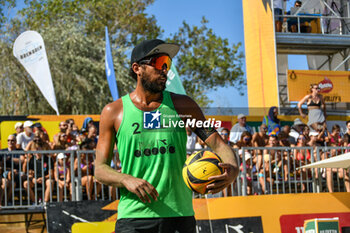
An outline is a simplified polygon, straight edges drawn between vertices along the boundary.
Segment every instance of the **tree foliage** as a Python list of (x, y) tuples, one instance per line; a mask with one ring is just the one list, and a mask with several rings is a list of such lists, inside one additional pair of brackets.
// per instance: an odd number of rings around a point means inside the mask
[(214, 34), (213, 30), (207, 27), (208, 22), (203, 16), (200, 27), (196, 26), (190, 27), (185, 21), (179, 30), (169, 41), (180, 44), (181, 44), (181, 49), (179, 55), (177, 55), (177, 67), (179, 75), (182, 77), (182, 82), (188, 95), (197, 100), (198, 104), (201, 106), (205, 106), (211, 102), (207, 97), (206, 93), (211, 90), (216, 90), (217, 87), (221, 87), (234, 85), (241, 94), (240, 88), (245, 84), (245, 80), (243, 78), (242, 64), (243, 54), (239, 50), (240, 44), (230, 46), (227, 39), (224, 39)]
[[(132, 47), (142, 39), (161, 38), (162, 30), (157, 24), (155, 17), (146, 14), (145, 10), (154, 0), (39, 0), (25, 1), (26, 6), (18, 12), (16, 16), (8, 16), (9, 9), (15, 7), (16, 1), (12, 0), (0, 0), (0, 114), (6, 115), (21, 114), (54, 114), (54, 110), (49, 105), (25, 70), (12, 54), (13, 44), (18, 35), (27, 30), (34, 30), (39, 32), (44, 40), (55, 90), (58, 107), (61, 114), (98, 114), (107, 103), (112, 101), (105, 74), (105, 26), (108, 26), (114, 62), (114, 67), (120, 95), (128, 93), (135, 87), (135, 83), (129, 76), (129, 58)], [(239, 87), (244, 84), (241, 68), (242, 55), (237, 52), (240, 44), (230, 47), (227, 40), (216, 36), (211, 29), (207, 28), (207, 22), (204, 18), (200, 27), (195, 26), (191, 27), (184, 22), (177, 34), (171, 36), (166, 40), (180, 44), (182, 48), (175, 62), (187, 93), (197, 101), (202, 106), (206, 106), (210, 101), (206, 96), (206, 91), (220, 86), (233, 85)]]

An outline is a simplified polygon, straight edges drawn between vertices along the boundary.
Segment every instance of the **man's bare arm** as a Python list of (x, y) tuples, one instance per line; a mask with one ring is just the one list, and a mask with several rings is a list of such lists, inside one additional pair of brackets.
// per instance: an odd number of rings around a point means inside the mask
[(101, 114), (100, 123), (100, 134), (96, 151), (95, 171), (95, 175), (98, 180), (102, 183), (116, 187), (124, 187), (130, 191), (135, 194), (144, 202), (151, 202), (149, 195), (156, 201), (159, 194), (153, 186), (145, 180), (137, 178), (130, 175), (118, 172), (114, 169), (110, 167), (110, 162), (112, 158), (114, 146), (116, 138), (116, 129), (121, 122), (121, 118), (119, 119), (117, 118), (122, 116), (122, 107), (121, 100), (116, 101), (106, 106), (103, 110)]
[[(202, 131), (203, 135), (207, 134), (207, 138), (202, 138), (205, 142), (215, 153), (219, 155), (223, 162), (220, 166), (224, 169), (224, 174), (217, 176), (213, 176), (208, 179), (215, 180), (216, 181), (211, 184), (207, 186), (211, 193), (216, 193), (222, 190), (232, 183), (238, 174), (238, 167), (236, 159), (234, 152), (230, 146), (224, 142), (220, 135), (215, 131), (208, 131), (204, 129), (191, 129), (195, 132)], [(193, 119), (205, 121), (204, 115), (199, 107), (192, 99), (187, 96), (173, 95), (174, 104), (176, 109), (178, 113), (184, 115), (189, 116)]]

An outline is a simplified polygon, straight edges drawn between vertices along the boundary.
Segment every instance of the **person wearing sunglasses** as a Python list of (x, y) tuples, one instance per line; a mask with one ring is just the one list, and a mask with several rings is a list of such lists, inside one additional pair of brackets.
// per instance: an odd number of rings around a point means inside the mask
[(226, 128), (220, 128), (222, 129), (218, 130), (219, 133), (222, 138), (226, 144), (227, 144), (231, 147), (233, 147), (234, 144), (230, 141), (229, 142), (230, 131)]
[[(12, 134), (8, 136), (7, 141), (7, 148), (3, 149), (0, 150), (2, 152), (8, 152), (5, 154), (0, 154), (0, 167), (2, 171), (0, 173), (1, 174), (4, 181), (2, 185), (5, 190), (5, 184), (6, 182), (7, 197), (7, 201), (10, 201), (10, 198), (12, 198), (12, 186), (16, 187), (20, 187), (20, 178), (23, 164), (24, 160), (24, 154), (14, 153), (12, 152), (17, 152), (22, 151), (21, 149), (17, 149), (16, 146), (16, 138), (14, 134)], [(23, 182), (24, 178), (22, 175), (21, 179)], [(14, 202), (14, 200), (11, 201)], [(12, 166), (13, 163), (13, 168)]]
[(312, 131), (317, 131), (318, 129), (326, 127), (326, 107), (325, 102), (323, 97), (320, 93), (320, 88), (318, 84), (311, 84), (310, 87), (310, 91), (311, 93), (305, 96), (298, 104), (298, 109), (300, 114), (304, 119), (306, 116), (302, 111), (302, 106), (306, 101), (308, 112), (308, 123), (307, 123), (312, 129)]
[[(95, 177), (102, 183), (120, 188), (121, 197), (118, 207), (118, 219), (116, 223), (115, 232), (141, 232), (192, 233), (196, 232), (191, 190), (186, 187), (182, 177), (182, 168), (186, 158), (186, 125), (213, 150), (224, 162), (219, 164), (225, 171), (222, 175), (211, 177), (214, 182), (207, 186), (210, 193), (218, 193), (232, 183), (238, 174), (238, 167), (233, 150), (222, 139), (215, 129), (198, 125), (187, 125), (189, 121), (201, 122), (205, 121), (205, 117), (196, 103), (189, 96), (175, 94), (165, 90), (168, 79), (167, 74), (171, 67), (173, 57), (178, 53), (180, 45), (168, 43), (158, 39), (144, 40), (134, 48), (131, 54), (130, 74), (137, 82), (135, 90), (119, 99), (107, 105), (101, 113), (100, 121), (99, 138), (96, 151), (95, 172)], [(110, 167), (110, 162), (116, 142), (123, 170), (118, 172)]]

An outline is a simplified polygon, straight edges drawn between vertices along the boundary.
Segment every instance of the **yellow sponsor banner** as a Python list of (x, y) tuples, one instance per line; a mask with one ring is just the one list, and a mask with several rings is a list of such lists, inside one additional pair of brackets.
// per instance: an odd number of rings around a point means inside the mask
[(275, 38), (274, 31), (274, 23), (270, 1), (260, 0), (243, 0), (243, 7), (244, 28), (245, 42), (245, 50), (247, 85), (249, 113), (251, 115), (267, 115), (269, 107), (274, 106), (278, 106), (278, 94), (276, 60)]
[(300, 101), (305, 95), (310, 94), (310, 84), (317, 84), (320, 88), (320, 94), (323, 95), (326, 102), (350, 102), (350, 72), (346, 71), (334, 71), (312, 70), (288, 70), (287, 75), (288, 93), (289, 101)]
[(90, 222), (88, 223), (76, 223), (72, 225), (72, 233), (114, 233), (115, 227), (115, 222)]
[[(231, 197), (223, 198), (193, 199), (193, 205), (198, 226), (202, 226), (202, 232), (210, 232), (208, 229), (204, 229), (205, 225), (204, 223), (209, 220), (218, 229), (222, 229), (231, 225), (236, 226), (242, 224), (241, 232), (249, 232), (249, 223), (247, 226), (247, 221), (255, 222), (255, 224), (259, 224), (262, 231), (254, 231), (252, 232), (281, 233), (299, 232), (295, 229), (302, 229), (305, 219), (338, 217), (341, 226), (350, 226), (350, 193), (343, 193), (322, 193), (292, 194), (268, 195)], [(113, 232), (117, 214), (101, 222), (75, 223), (72, 227), (72, 233), (87, 232)], [(104, 207), (103, 210), (118, 210), (118, 201), (116, 201)]]
[[(0, 126), (1, 138), (2, 138), (1, 143), (1, 148), (7, 148), (7, 137), (12, 134), (16, 133), (14, 127), (17, 122), (21, 122), (24, 123), (24, 121), (3, 121)], [(57, 133), (59, 132), (59, 122), (61, 121), (33, 121), (33, 123), (40, 122), (43, 127), (47, 132), (49, 136), (50, 141), (53, 141), (53, 136)]]

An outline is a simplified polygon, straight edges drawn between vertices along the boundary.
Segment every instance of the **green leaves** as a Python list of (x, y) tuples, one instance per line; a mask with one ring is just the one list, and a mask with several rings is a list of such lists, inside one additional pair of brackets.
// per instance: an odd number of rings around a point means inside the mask
[(200, 106), (206, 107), (210, 102), (206, 96), (209, 90), (216, 90), (217, 87), (221, 87), (234, 85), (239, 90), (245, 83), (242, 70), (243, 54), (239, 51), (240, 43), (229, 48), (228, 40), (215, 35), (212, 29), (208, 28), (207, 25), (208, 21), (203, 17), (200, 27), (194, 26), (190, 27), (185, 21), (179, 31), (168, 41), (180, 44), (181, 48), (180, 52), (177, 56), (176, 63), (180, 77), (182, 77), (183, 84), (186, 91), (190, 96), (196, 100)]
[[(19, 34), (27, 30), (34, 30), (39, 32), (44, 40), (55, 90), (58, 107), (61, 114), (99, 114), (104, 106), (112, 100), (105, 74), (105, 42), (104, 27), (108, 26), (117, 83), (120, 96), (130, 92), (135, 88), (136, 83), (129, 75), (129, 58), (132, 48), (143, 39), (161, 38), (162, 30), (157, 24), (155, 17), (146, 14), (145, 10), (154, 0), (25, 0), (25, 7), (18, 11), (16, 16), (10, 16), (9, 12), (17, 5), (15, 0), (0, 0), (0, 114), (6, 115), (23, 114), (55, 114), (35, 84), (24, 69), (12, 54), (13, 43)], [(197, 101), (199, 105), (205, 107), (211, 102), (206, 95), (208, 91), (222, 86), (235, 85), (238, 89), (244, 84), (243, 73), (241, 69), (243, 56), (239, 51), (240, 44), (230, 45), (227, 40), (216, 36), (212, 29), (207, 27), (208, 22), (204, 17), (200, 26), (190, 26), (185, 21), (180, 29), (167, 40), (181, 45), (181, 50), (175, 61), (179, 73), (187, 93)]]

